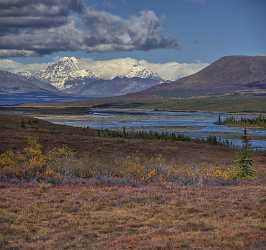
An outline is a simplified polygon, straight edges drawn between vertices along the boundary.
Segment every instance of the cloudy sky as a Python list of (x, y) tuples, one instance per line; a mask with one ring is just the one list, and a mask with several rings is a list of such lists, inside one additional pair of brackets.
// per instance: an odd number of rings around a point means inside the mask
[(75, 56), (99, 59), (108, 59), (126, 57), (131, 57), (159, 63), (172, 61), (192, 63), (208, 63), (222, 56), (235, 54), (252, 55), (266, 54), (266, 0), (261, 0), (0, 0), (0, 58), (11, 58), (19, 62), (32, 63), (47, 62), (58, 56)]

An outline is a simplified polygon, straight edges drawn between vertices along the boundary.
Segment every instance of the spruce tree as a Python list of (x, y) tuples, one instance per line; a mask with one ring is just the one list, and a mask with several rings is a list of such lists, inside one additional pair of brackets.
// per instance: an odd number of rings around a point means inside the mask
[(239, 157), (236, 162), (237, 172), (237, 177), (240, 178), (247, 178), (254, 177), (255, 175), (255, 171), (253, 167), (253, 161), (251, 157), (251, 150), (247, 133), (247, 129), (245, 127), (244, 132), (244, 134), (242, 140), (243, 144), (242, 149), (240, 153)]

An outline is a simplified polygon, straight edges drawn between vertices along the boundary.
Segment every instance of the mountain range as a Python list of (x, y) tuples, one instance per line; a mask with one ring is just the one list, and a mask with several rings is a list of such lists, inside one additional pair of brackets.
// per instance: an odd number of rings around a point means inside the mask
[[(117, 59), (106, 61), (91, 61), (74, 57), (63, 57), (56, 61), (45, 66), (41, 65), (21, 68), (16, 66), (17, 70), (12, 73), (7, 71), (0, 71), (0, 94), (35, 93), (44, 93), (54, 95), (62, 95), (78, 97), (100, 97), (119, 96), (128, 94), (145, 97), (150, 96), (177, 97), (205, 96), (231, 94), (237, 92), (263, 92), (266, 88), (266, 56), (227, 56), (218, 60), (195, 73), (174, 81), (165, 80), (169, 77), (169, 72), (173, 72), (173, 64), (167, 64), (170, 68), (164, 66), (152, 65), (144, 61), (140, 61), (133, 59)], [(164, 77), (165, 72), (168, 77)], [(198, 71), (194, 69), (193, 72)]]
[(141, 91), (164, 82), (168, 82), (193, 73), (204, 67), (206, 64), (182, 64), (176, 63), (156, 64), (145, 61), (128, 58), (108, 60), (100, 60), (96, 61), (74, 57), (63, 57), (52, 63), (44, 64), (23, 64), (10, 60), (4, 60), (0, 61), (0, 69), (5, 70), (18, 75), (17, 77), (22, 76), (30, 80), (36, 79), (36, 82), (42, 82), (49, 83), (57, 89), (60, 93), (73, 95), (76, 96), (97, 97), (122, 95)]
[[(97, 97), (116, 96), (144, 90), (158, 84), (163, 80), (157, 74), (137, 63), (122, 65), (121, 63), (118, 65), (112, 65), (109, 70), (111, 74), (108, 75), (108, 70), (96, 70), (97, 65), (93, 67), (91, 64), (84, 60), (74, 57), (63, 57), (43, 70), (34, 74), (35, 77), (49, 82), (59, 90), (65, 93), (81, 96)], [(120, 66), (120, 70), (111, 69)]]

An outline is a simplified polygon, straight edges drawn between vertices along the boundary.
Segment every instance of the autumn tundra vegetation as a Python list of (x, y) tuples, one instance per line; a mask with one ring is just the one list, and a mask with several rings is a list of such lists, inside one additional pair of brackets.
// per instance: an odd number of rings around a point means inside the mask
[(118, 132), (98, 131), (86, 128), (74, 128), (58, 125), (28, 117), (0, 115), (0, 193), (0, 249), (7, 249), (263, 249), (265, 245), (266, 178), (265, 153), (252, 152), (249, 145), (248, 129), (243, 132), (244, 147), (240, 150), (234, 149), (225, 145), (193, 140), (181, 136), (174, 138), (170, 135), (161, 136), (151, 133), (132, 132), (124, 130)]
[[(180, 173), (178, 173), (179, 167), (168, 163), (160, 156), (149, 158), (142, 158), (129, 156), (119, 159), (115, 158), (111, 164), (107, 168), (102, 165), (95, 159), (85, 159), (79, 158), (74, 150), (67, 146), (55, 147), (46, 152), (37, 137), (29, 137), (24, 147), (19, 151), (8, 150), (0, 155), (0, 176), (3, 178), (14, 178), (26, 180), (46, 181), (54, 183), (60, 183), (65, 177), (69, 178), (73, 177), (84, 178), (101, 177), (124, 178), (133, 181), (149, 182), (155, 177), (159, 180), (168, 181), (178, 177)], [(197, 175), (202, 178), (219, 178), (222, 180), (235, 180), (255, 177), (255, 167), (251, 158), (251, 151), (248, 139), (247, 131), (245, 128), (243, 138), (243, 146), (237, 159), (228, 168), (220, 168), (216, 166), (209, 168), (193, 169), (193, 167), (186, 167), (185, 171), (187, 177)], [(124, 128), (122, 131), (102, 130), (97, 130), (97, 136), (102, 137), (109, 137), (136, 138), (154, 140), (165, 140), (191, 142), (206, 143), (224, 146), (228, 144), (219, 141), (216, 137), (209, 137), (205, 139), (193, 139), (189, 137), (172, 133), (165, 133), (138, 131), (127, 132)], [(25, 129), (27, 126), (23, 118), (21, 121), (21, 128)], [(37, 120), (28, 120), (28, 125), (32, 126)]]

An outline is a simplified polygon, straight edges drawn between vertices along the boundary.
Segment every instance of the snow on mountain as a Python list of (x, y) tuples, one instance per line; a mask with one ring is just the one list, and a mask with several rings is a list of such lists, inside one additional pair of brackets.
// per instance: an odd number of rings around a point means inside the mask
[(140, 91), (166, 81), (173, 81), (198, 71), (207, 65), (205, 64), (185, 64), (173, 62), (161, 64), (151, 63), (147, 61), (130, 58), (126, 58), (107, 60), (97, 60), (83, 59), (75, 57), (62, 57), (51, 63), (45, 64), (24, 64), (10, 60), (0, 60), (0, 70), (3, 69), (7, 71), (21, 75), (28, 79), (38, 79), (45, 83), (49, 83), (59, 90), (69, 94), (92, 96), (111, 96)]
[(159, 75), (156, 72), (152, 71), (145, 67), (141, 65), (139, 61), (135, 59), (129, 58), (124, 58), (122, 59), (103, 60), (95, 61), (87, 61), (89, 64), (90, 69), (94, 72), (95, 72), (99, 79), (106, 80), (111, 80), (118, 77), (122, 78), (126, 77), (127, 78), (133, 78), (138, 77), (144, 79), (160, 79)]
[(130, 69), (129, 73), (124, 77), (129, 78), (134, 78), (151, 79), (160, 79), (160, 76), (157, 74), (146, 68), (139, 64), (134, 64)]
[(87, 77), (96, 78), (95, 74), (89, 70), (88, 70), (84, 67), (84, 63), (79, 59), (75, 57), (63, 57), (56, 62), (48, 65), (49, 66), (45, 69), (36, 74), (37, 77), (41, 79), (49, 81), (52, 85), (59, 89), (64, 89), (65, 87), (65, 82), (69, 80), (72, 80), (76, 78), (80, 78)]
[[(124, 78), (131, 78), (154, 79), (160, 80), (159, 75), (148, 69), (139, 64), (138, 60), (130, 59), (121, 59), (105, 61), (91, 61), (74, 57), (63, 57), (56, 62), (48, 65), (48, 67), (38, 73), (38, 78), (48, 81), (58, 89), (66, 89), (66, 81), (72, 81), (76, 79), (81, 79), (86, 78), (86, 80), (90, 79), (111, 80), (117, 77)], [(67, 88), (70, 88), (69, 83)]]

